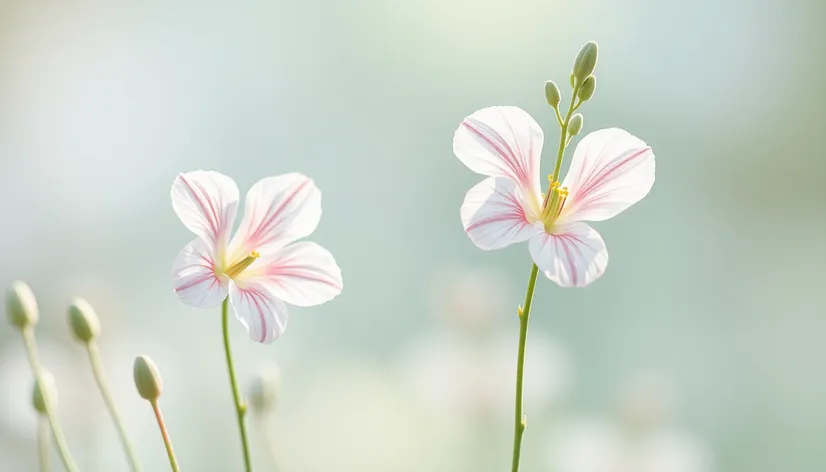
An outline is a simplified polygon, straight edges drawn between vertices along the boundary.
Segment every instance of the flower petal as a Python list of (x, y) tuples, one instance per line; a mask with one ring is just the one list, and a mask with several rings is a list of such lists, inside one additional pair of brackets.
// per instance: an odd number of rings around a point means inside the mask
[(604, 242), (598, 232), (585, 223), (576, 222), (565, 225), (557, 226), (554, 234), (543, 233), (533, 237), (530, 241), (529, 246), (530, 252), (536, 264), (548, 278), (563, 287), (585, 287), (605, 273), (608, 261), (608, 254)]
[(262, 269), (251, 269), (241, 274), (244, 279), (252, 278), (266, 284), (277, 297), (290, 304), (300, 306), (310, 306), (319, 305), (331, 300), (339, 294), (343, 287), (341, 270), (330, 252), (315, 243), (309, 242), (300, 242), (290, 245), (269, 256), (264, 257), (255, 264)]
[(246, 198), (244, 217), (238, 231), (231, 244), (230, 261), (245, 256), (253, 250), (263, 253), (283, 247), (296, 240), (310, 235), (318, 225), (321, 215), (321, 193), (312, 180), (302, 174), (292, 173), (283, 175), (265, 178), (256, 183), (249, 191)]
[(468, 191), (461, 209), (461, 218), (465, 231), (476, 246), (484, 250), (499, 249), (515, 243), (525, 241), (542, 231), (532, 225), (531, 220), (535, 220), (535, 213), (524, 203), (523, 194), (515, 182), (506, 178), (492, 177), (482, 181)]
[(199, 237), (211, 243), (212, 247), (220, 250), (227, 244), (237, 210), (239, 199), (239, 193), (235, 182), (230, 178), (217, 172), (200, 170), (178, 175), (172, 186), (171, 191), (172, 207), (184, 225)]
[(540, 159), (544, 137), (541, 128), (529, 114), (520, 108), (512, 106), (483, 108), (464, 119), (455, 133), (453, 143), (454, 154), (472, 171), (488, 176), (509, 178), (517, 182), (521, 188), (534, 194), (540, 194), (539, 180)]
[(650, 191), (655, 179), (655, 159), (651, 148), (647, 144), (622, 129), (613, 128), (596, 131), (583, 138), (576, 148), (569, 171), (563, 185), (568, 187), (569, 195), (558, 221), (562, 223), (576, 221), (601, 221), (612, 217), (639, 201)]
[(237, 318), (247, 330), (252, 341), (269, 344), (282, 335), (286, 327), (287, 321), (287, 309), (285, 304), (264, 284), (250, 281), (246, 281), (240, 285), (233, 280), (229, 285), (229, 298), (234, 311)]
[(190, 306), (205, 308), (217, 306), (227, 297), (227, 279), (216, 275), (214, 253), (209, 243), (199, 238), (189, 243), (178, 255), (173, 265), (172, 277), (173, 287), (176, 293), (184, 303)]

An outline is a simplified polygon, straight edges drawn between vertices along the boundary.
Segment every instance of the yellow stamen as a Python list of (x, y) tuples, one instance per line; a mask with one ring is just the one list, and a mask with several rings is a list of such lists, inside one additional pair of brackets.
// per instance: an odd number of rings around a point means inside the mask
[(547, 196), (545, 196), (541, 215), (541, 219), (545, 227), (546, 231), (550, 232), (553, 227), (555, 220), (559, 217), (568, 195), (568, 191), (567, 187), (561, 187), (561, 184), (557, 181), (552, 181)]
[(252, 251), (249, 256), (234, 264), (229, 268), (224, 273), (231, 278), (235, 277), (242, 272), (252, 264), (256, 259), (260, 257), (259, 253), (255, 251)]

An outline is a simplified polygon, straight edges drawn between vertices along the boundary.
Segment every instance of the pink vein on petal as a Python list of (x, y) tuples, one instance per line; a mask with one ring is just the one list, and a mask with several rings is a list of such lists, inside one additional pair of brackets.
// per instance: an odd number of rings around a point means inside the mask
[[(185, 185), (196, 202), (200, 207), (209, 225), (211, 230), (217, 239), (218, 234), (217, 227), (217, 221), (213, 221), (212, 216), (214, 216), (214, 207), (212, 215), (208, 211), (200, 195), (195, 190), (192, 185), (182, 173), (178, 176)], [(198, 185), (199, 189), (203, 191), (202, 187)], [(212, 206), (211, 201), (209, 206)], [(203, 193), (207, 196), (206, 192)]]
[[(261, 222), (248, 238), (248, 241), (253, 245), (265, 242), (260, 239), (265, 230), (268, 229), (275, 219), (279, 217), (284, 208), (291, 203), (294, 198), (312, 181), (306, 180), (295, 188), (291, 194), (281, 202), (280, 206), (275, 211), (271, 211), (274, 202), (271, 202), (267, 212), (271, 214), (266, 221)], [(274, 239), (273, 237), (268, 240)]]
[(642, 155), (651, 149), (650, 147), (645, 147), (630, 155), (624, 158), (610, 167), (602, 170), (589, 178), (578, 192), (581, 195), (585, 195), (589, 192), (598, 187), (606, 180), (614, 174), (619, 169), (638, 157)]
[(494, 148), (497, 152), (515, 173), (518, 180), (526, 184), (529, 182), (524, 170), (518, 164), (518, 159), (506, 141), (502, 138), (502, 142), (509, 152), (507, 153), (499, 146), (483, 133), (467, 122), (467, 119), (462, 122), (463, 126), (487, 142), (490, 146)]

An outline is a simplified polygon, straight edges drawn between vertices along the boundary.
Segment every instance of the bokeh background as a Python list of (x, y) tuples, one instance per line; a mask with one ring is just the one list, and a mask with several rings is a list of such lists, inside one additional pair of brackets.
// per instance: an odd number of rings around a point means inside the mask
[[(236, 361), (243, 382), (261, 369), (280, 371), (279, 405), (269, 419), (252, 418), (252, 444), (257, 470), (272, 470), (269, 449), (284, 471), (509, 471), (517, 318), (531, 262), (524, 245), (490, 253), (477, 251), (462, 230), (457, 211), (466, 191), (480, 179), (452, 156), (452, 134), (463, 116), (488, 105), (518, 105), (533, 114), (554, 147), (559, 131), (543, 97), (544, 80), (555, 79), (565, 95), (573, 57), (587, 39), (600, 42), (596, 97), (584, 106), (585, 132), (617, 125), (649, 142), (657, 157), (657, 181), (649, 196), (616, 219), (598, 224), (612, 257), (607, 274), (586, 290), (562, 290), (546, 280), (538, 285), (529, 343), (523, 471), (569, 472), (826, 471), (826, 341), (825, 135), (826, 3), (814, 0), (582, 1), (514, 0), (182, 1), (0, 1), (0, 286), (26, 279), (37, 293), (43, 314), (37, 332), (45, 364), (56, 376), (61, 394), (58, 412), (82, 471), (128, 470), (81, 349), (66, 329), (66, 306), (76, 294), (90, 300), (102, 317), (104, 362), (146, 471), (167, 470), (168, 464), (150, 409), (135, 393), (130, 372), (135, 354), (153, 356), (167, 384), (162, 403), (182, 468), (189, 471), (240, 471), (241, 456), (222, 352), (219, 312), (185, 308), (170, 290), (171, 260), (191, 237), (170, 208), (169, 187), (178, 172), (204, 168), (234, 176), (242, 192), (261, 177), (296, 171), (312, 176), (322, 190), (324, 217), (312, 239), (333, 251), (344, 272), (343, 295), (322, 307), (293, 310), (286, 336), (269, 346), (252, 344), (238, 322), (231, 325)], [(28, 403), (32, 380), (18, 335), (0, 325), (0, 471), (36, 471), (35, 416)]]

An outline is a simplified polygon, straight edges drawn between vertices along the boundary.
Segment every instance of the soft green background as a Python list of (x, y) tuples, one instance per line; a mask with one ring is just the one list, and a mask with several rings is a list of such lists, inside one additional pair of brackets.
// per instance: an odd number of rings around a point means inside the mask
[[(149, 410), (131, 387), (131, 358), (143, 352), (155, 358), (167, 382), (163, 405), (183, 471), (240, 471), (240, 452), (221, 350), (219, 313), (183, 307), (169, 287), (171, 260), (191, 237), (170, 209), (169, 188), (178, 171), (215, 169), (235, 178), (243, 192), (259, 178), (297, 170), (313, 177), (323, 192), (324, 218), (311, 239), (332, 250), (344, 272), (345, 292), (322, 307), (294, 310), (286, 335), (271, 346), (251, 344), (239, 324), (232, 322), (233, 340), (242, 379), (269, 362), (280, 364), (283, 388), (278, 411), (271, 424), (282, 471), (509, 471), (512, 374), (489, 366), (516, 358), (508, 348), (495, 363), (483, 356), (452, 373), (473, 369), (492, 386), (503, 386), (491, 418), (455, 414), (453, 405), (435, 409), (406, 381), (411, 345), (472, 345), (432, 287), (452, 287), (446, 273), (496, 273), (499, 298), (488, 303), (494, 289), (467, 292), (484, 306), (498, 307), (483, 336), (516, 339), (515, 304), (520, 303), (531, 262), (524, 246), (488, 253), (476, 250), (462, 230), (457, 211), (465, 192), (480, 179), (452, 156), (451, 139), (461, 118), (479, 108), (496, 104), (519, 105), (545, 128), (547, 149), (554, 149), (558, 130), (542, 95), (544, 80), (556, 79), (565, 96), (572, 59), (586, 39), (600, 42), (595, 98), (583, 107), (586, 133), (609, 125), (623, 127), (652, 145), (657, 158), (657, 182), (648, 197), (618, 218), (597, 224), (612, 259), (605, 276), (586, 290), (561, 290), (545, 279), (538, 284), (531, 338), (552, 337), (569, 358), (570, 386), (560, 401), (529, 400), (524, 471), (553, 470), (553, 428), (584, 415), (613, 419), (619, 394), (638, 373), (654, 371), (670, 385), (674, 402), (666, 428), (691, 437), (713, 457), (712, 470), (747, 472), (826, 470), (825, 276), (826, 118), (825, 4), (817, 0), (581, 1), (518, 0), (176, 1), (0, 1), (0, 286), (24, 278), (38, 294), (43, 314), (37, 333), (62, 392), (59, 412), (82, 471), (127, 470), (82, 355), (65, 328), (65, 306), (74, 294), (88, 298), (102, 314), (106, 365), (147, 471), (167, 470), (166, 458)], [(36, 470), (27, 398), (31, 377), (20, 362), (21, 344), (10, 327), (0, 327), (0, 471)], [(529, 385), (553, 374), (535, 351)], [(451, 374), (429, 386), (437, 400), (461, 378)], [(258, 470), (266, 470), (259, 434), (252, 433)], [(430, 369), (453, 361), (434, 353)]]

